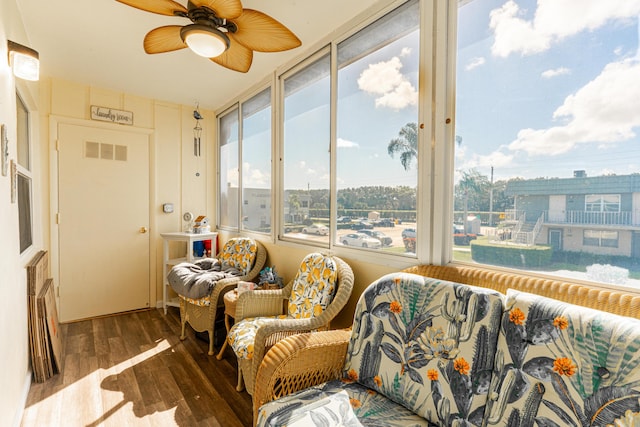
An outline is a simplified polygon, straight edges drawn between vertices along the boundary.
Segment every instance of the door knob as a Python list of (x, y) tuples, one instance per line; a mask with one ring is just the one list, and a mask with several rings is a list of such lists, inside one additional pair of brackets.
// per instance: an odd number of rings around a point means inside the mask
[(139, 231), (139, 232), (143, 234), (147, 232), (148, 231), (147, 227), (144, 227), (144, 226), (140, 228)]

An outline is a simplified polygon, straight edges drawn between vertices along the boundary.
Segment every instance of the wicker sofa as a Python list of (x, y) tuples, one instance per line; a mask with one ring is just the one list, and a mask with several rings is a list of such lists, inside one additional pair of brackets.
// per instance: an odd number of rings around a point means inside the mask
[(584, 286), (468, 267), (419, 266), (405, 271), (384, 276), (369, 286), (359, 298), (352, 329), (297, 335), (283, 340), (270, 350), (258, 371), (254, 396), (254, 422), (261, 426), (330, 425), (353, 425), (522, 426), (640, 426), (640, 297), (606, 289), (595, 290)]

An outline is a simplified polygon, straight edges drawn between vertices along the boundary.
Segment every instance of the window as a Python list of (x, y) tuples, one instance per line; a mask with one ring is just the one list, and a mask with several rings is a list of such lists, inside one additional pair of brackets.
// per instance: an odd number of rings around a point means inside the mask
[(592, 230), (584, 230), (583, 241), (583, 245), (588, 246), (618, 248), (618, 232), (614, 231)]
[[(267, 233), (271, 231), (271, 119), (271, 89), (267, 88), (219, 117), (220, 137), (220, 227)], [(239, 200), (242, 200), (242, 206), (238, 206)], [(238, 218), (242, 218), (241, 224), (238, 223)]]
[[(420, 2), (413, 0), (407, 2), (336, 44), (335, 53), (336, 71), (332, 71), (332, 58), (329, 49), (325, 49), (282, 76), (283, 110), (283, 233), (286, 238), (299, 239), (313, 244), (372, 249), (394, 254), (415, 253), (418, 182), (418, 114), (420, 39)], [(336, 218), (333, 229), (330, 218)]]
[(32, 196), (31, 185), (32, 181), (31, 166), (31, 149), (29, 112), (21, 97), (16, 92), (17, 127), (17, 197), (19, 216), (20, 253), (22, 253), (33, 245), (32, 224)]
[(242, 229), (259, 232), (269, 233), (271, 229), (271, 144), (272, 137), (271, 126), (272, 115), (271, 102), (271, 91), (269, 87), (247, 101), (241, 104), (242, 114), (242, 181), (243, 197), (247, 202), (243, 207), (242, 214), (243, 218)]
[(620, 212), (620, 195), (586, 195), (585, 200), (585, 210), (588, 212)]
[[(640, 110), (636, 108), (640, 87), (637, 83), (640, 67), (637, 57), (638, 41), (638, 6), (626, 8), (604, 2), (596, 17), (585, 12), (582, 2), (546, 2), (530, 0), (473, 0), (458, 3), (455, 105), (455, 200), (453, 216), (458, 226), (475, 235), (461, 244), (453, 243), (453, 260), (472, 261), (475, 245), (495, 245), (504, 250), (534, 247), (538, 249), (551, 248), (548, 238), (550, 227), (565, 223), (562, 248), (553, 249), (548, 263), (535, 269), (551, 273), (569, 269), (584, 274), (583, 279), (592, 280), (585, 272), (593, 263), (610, 264), (629, 270), (629, 284), (640, 279), (640, 271), (637, 267), (638, 235), (633, 230), (640, 226), (640, 182), (637, 177), (640, 160)], [(519, 257), (520, 265), (495, 264), (513, 268), (534, 269)], [(597, 230), (579, 227), (597, 223)]]
[(239, 178), (239, 127), (238, 108), (235, 108), (219, 118), (219, 181), (220, 185), (219, 198), (219, 223), (222, 228), (238, 228)]
[[(283, 230), (285, 237), (310, 240), (315, 243), (328, 244), (330, 234), (318, 231), (323, 228), (310, 227), (315, 224), (328, 228), (329, 222), (330, 155), (330, 57), (326, 52), (318, 58), (314, 58), (300, 69), (284, 76), (282, 85), (284, 94), (283, 113)], [(315, 233), (304, 233), (311, 230)]]
[[(336, 160), (337, 216), (346, 219), (339, 223), (335, 243), (385, 250), (392, 250), (396, 253), (415, 252), (415, 231), (412, 238), (402, 238), (401, 232), (392, 229), (400, 219), (403, 228), (416, 228), (417, 173), (418, 167), (418, 116), (419, 26), (420, 9), (418, 1), (410, 1), (338, 44), (337, 149)], [(377, 234), (354, 240), (349, 234), (370, 227), (375, 227)]]

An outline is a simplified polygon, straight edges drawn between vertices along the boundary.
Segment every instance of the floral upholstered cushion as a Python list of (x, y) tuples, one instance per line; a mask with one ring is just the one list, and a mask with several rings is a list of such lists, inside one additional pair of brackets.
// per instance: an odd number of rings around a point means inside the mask
[(494, 353), (503, 306), (503, 297), (498, 292), (406, 273), (392, 273), (377, 280), (364, 291), (357, 304), (352, 336), (348, 349), (345, 365), (346, 376), (404, 406), (425, 419), (439, 426), (464, 425), (481, 425), (494, 362)]
[(262, 406), (258, 414), (257, 426), (266, 427), (286, 426), (291, 427), (326, 426), (374, 426), (397, 427), (428, 426), (427, 421), (404, 407), (393, 402), (382, 395), (357, 383), (345, 384), (340, 380), (336, 380), (306, 389), (298, 393), (281, 398)]
[(555, 427), (560, 426), (613, 426), (617, 427), (640, 426), (640, 321), (565, 303), (531, 294), (508, 290), (506, 311), (503, 317), (496, 356), (495, 376), (501, 380), (492, 391), (494, 399), (488, 407), (490, 425), (499, 419), (508, 420), (506, 425)]
[(251, 269), (255, 260), (257, 252), (257, 245), (252, 239), (246, 238), (232, 238), (226, 242), (219, 256), (219, 258), (223, 265), (223, 270), (227, 270), (229, 268), (237, 269), (240, 273), (240, 275), (246, 275)]
[(233, 326), (229, 332), (227, 339), (231, 347), (238, 358), (247, 359), (252, 359), (253, 355), (255, 338), (256, 334), (260, 327), (273, 321), (287, 318), (286, 314), (277, 316), (250, 318), (243, 319)]
[(288, 306), (289, 317), (298, 319), (315, 317), (322, 313), (331, 302), (335, 294), (336, 290), (337, 275), (335, 263), (332, 258), (323, 255), (319, 253), (313, 253), (306, 256), (302, 262), (294, 280)]
[(202, 307), (206, 307), (211, 305), (210, 296), (206, 296), (198, 299), (189, 298), (181, 295), (179, 295), (180, 298), (191, 304)]

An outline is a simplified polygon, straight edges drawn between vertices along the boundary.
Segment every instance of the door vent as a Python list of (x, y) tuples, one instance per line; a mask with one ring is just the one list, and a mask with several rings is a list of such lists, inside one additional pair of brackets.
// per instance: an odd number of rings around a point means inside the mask
[(94, 142), (86, 141), (85, 146), (85, 157), (90, 158), (99, 158), (100, 145), (98, 142)]
[(127, 161), (128, 155), (128, 147), (123, 145), (117, 145), (86, 141), (85, 144), (85, 158), (92, 158), (108, 160)]
[(100, 146), (100, 155), (101, 159), (113, 160), (114, 151), (114, 147), (113, 144), (107, 144), (101, 143)]
[(127, 146), (117, 145), (115, 145), (115, 160), (120, 161), (127, 161)]

